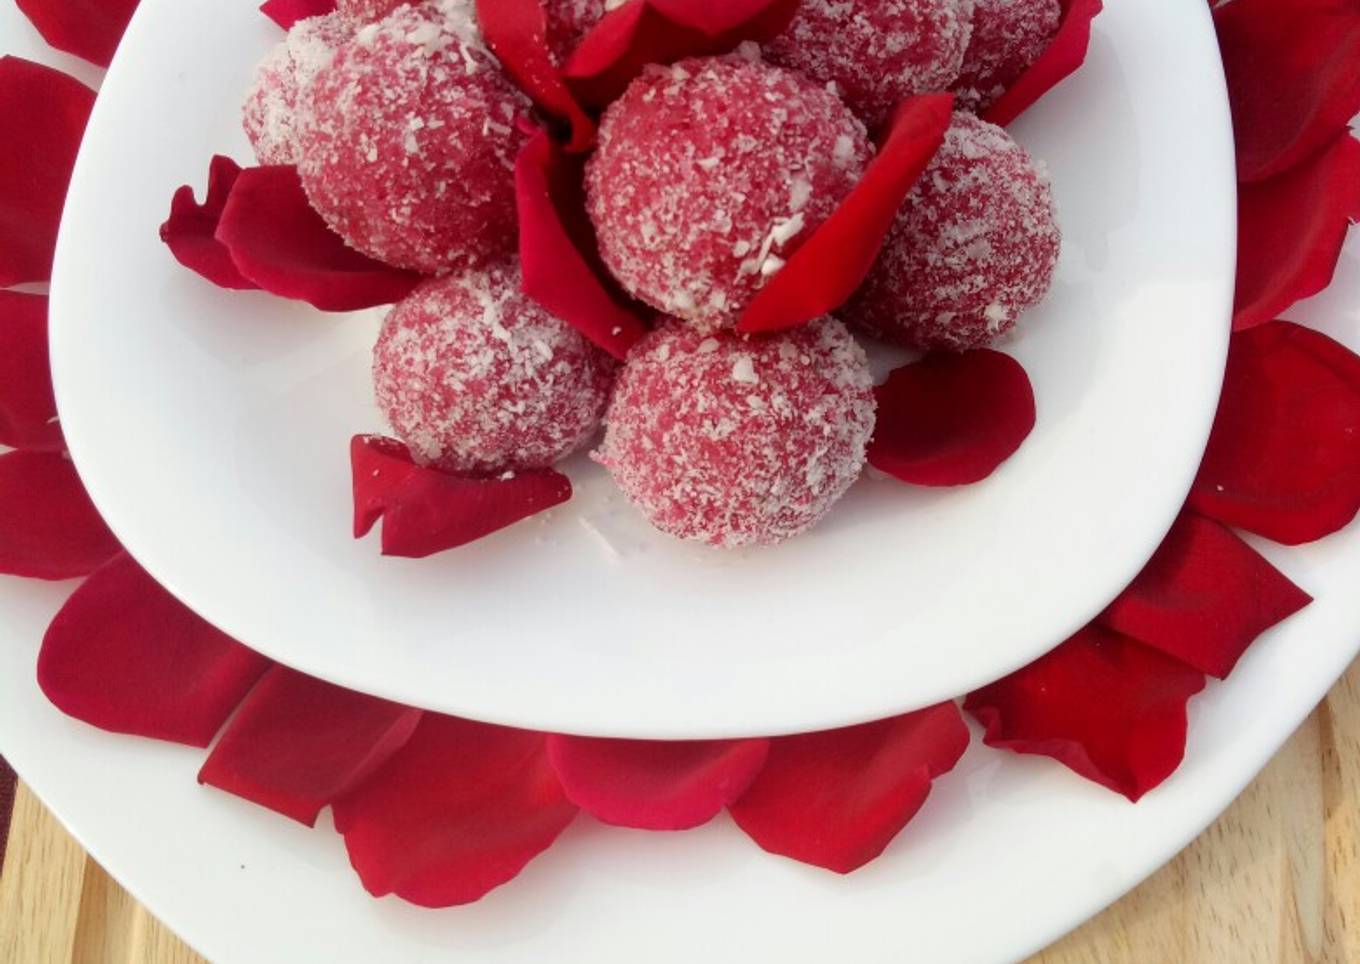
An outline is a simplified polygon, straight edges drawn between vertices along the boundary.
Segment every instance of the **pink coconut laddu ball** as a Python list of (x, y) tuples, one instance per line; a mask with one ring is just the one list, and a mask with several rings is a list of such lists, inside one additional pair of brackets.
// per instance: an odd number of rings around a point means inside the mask
[(608, 409), (604, 442), (595, 454), (630, 500), (656, 528), (671, 535), (723, 548), (775, 544), (803, 532), (822, 517), (860, 475), (875, 420), (875, 403), (865, 354), (841, 323), (828, 317), (772, 338), (746, 338), (726, 330), (707, 335), (673, 319), (648, 335), (631, 350)]
[(985, 110), (1030, 67), (1050, 44), (1059, 27), (1062, 11), (1059, 0), (975, 0), (972, 37), (954, 88), (958, 108), (980, 113)]
[(872, 152), (864, 127), (837, 98), (801, 75), (754, 60), (747, 54), (684, 60), (670, 67), (649, 67), (605, 113), (599, 129), (599, 147), (586, 166), (587, 208), (597, 233), (602, 259), (621, 285), (638, 299), (705, 332), (732, 326), (753, 296), (799, 246), (831, 214), (859, 180)]
[(471, 14), (471, 0), (444, 0), (400, 8), (380, 22), (363, 27), (300, 92), (297, 116), (298, 171), (312, 206), (352, 248), (389, 264), (430, 274), (488, 263), (513, 253), (516, 240), (513, 165), (526, 136), (516, 122), (531, 109), (528, 99), (509, 80), (482, 43)]
[[(546, 38), (549, 48), (559, 63), (564, 61), (587, 31), (605, 15), (607, 0), (545, 0), (541, 3), (546, 23)], [(339, 0), (338, 11), (357, 26), (379, 21), (412, 0)]]
[(408, 446), (416, 460), (451, 472), (480, 474), (547, 467), (591, 441), (603, 415), (616, 366), (612, 359), (588, 343), (576, 330), (552, 316), (522, 294), (517, 264), (513, 263), (455, 273), (425, 282), (389, 312), (374, 350), (373, 373), (376, 400), (396, 436)]
[(820, 83), (831, 84), (850, 107), (872, 128), (885, 123), (899, 102), (909, 95), (947, 90), (953, 84), (962, 65), (971, 30), (972, 0), (803, 0), (790, 26), (764, 49), (772, 62), (798, 70)]
[(408, 5), (413, 0), (337, 0), (337, 12), (358, 27), (380, 21), (402, 6)]
[(839, 314), (868, 333), (912, 348), (962, 350), (984, 346), (1010, 330), (1022, 313), (1042, 300), (1050, 286), (1060, 252), (1061, 236), (1048, 179), (1043, 169), (1002, 129), (961, 111), (955, 113), (941, 148), (901, 208), (865, 284)]
[(323, 67), (329, 64), (336, 50), (351, 39), (354, 32), (347, 20), (336, 14), (299, 20), (258, 67), (242, 111), (243, 126), (261, 165), (292, 164), (297, 161), (295, 115), (299, 93)]

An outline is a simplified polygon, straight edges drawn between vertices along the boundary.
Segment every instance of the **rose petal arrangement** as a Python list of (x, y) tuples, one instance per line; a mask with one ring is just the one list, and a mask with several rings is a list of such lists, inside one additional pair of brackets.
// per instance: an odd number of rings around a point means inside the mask
[[(1292, 546), (1337, 533), (1360, 511), (1360, 358), (1329, 337), (1276, 316), (1327, 283), (1360, 195), (1360, 158), (1345, 122), (1360, 109), (1360, 86), (1347, 66), (1360, 57), (1360, 9), (1330, 0), (1235, 0), (1214, 10), (1237, 124), (1241, 217), (1237, 306), (1223, 395), (1202, 465), (1183, 512), (1143, 573), (1090, 624), (1034, 663), (953, 702), (846, 729), (766, 739), (669, 743), (592, 739), (498, 727), (405, 707), (316, 680), (275, 664), (200, 620), (146, 574), (102, 523), (64, 450), (46, 362), (46, 296), (0, 291), (0, 443), (13, 449), (0, 455), (0, 572), (44, 580), (85, 577), (47, 629), (37, 673), (46, 696), (66, 714), (107, 730), (210, 748), (199, 780), (311, 825), (327, 806), (365, 888), (431, 907), (472, 902), (513, 877), (583, 811), (607, 824), (682, 831), (725, 811), (764, 850), (844, 874), (875, 858), (911, 819), (970, 744), (964, 711), (980, 724), (985, 745), (1049, 757), (1135, 801), (1177, 768), (1186, 742), (1186, 703), (1212, 677), (1224, 679), (1257, 636), (1310, 602), (1234, 529)], [(547, 35), (537, 3), (506, 3), (494, 18), (506, 32), (489, 46), (521, 64), (508, 72), (563, 124), (528, 134), (514, 170), (514, 199), (543, 265), (567, 263), (578, 284), (551, 279), (521, 258), (523, 281), (587, 315), (606, 305), (642, 327), (582, 334), (608, 352), (658, 337), (581, 243), (579, 158), (597, 105), (617, 94), (638, 63), (719, 51), (777, 28), (789, 5), (635, 0), (610, 13), (560, 69), (542, 54)], [(215, 283), (349, 305), (403, 297), (419, 281), (331, 241), (286, 165), (245, 170), (217, 159), (203, 204), (181, 191), (164, 230), (175, 256)], [(1004, 354), (985, 350), (926, 356), (877, 388), (878, 409), (948, 412), (932, 425), (880, 421), (868, 455), (877, 468), (914, 484), (960, 484), (984, 476), (1016, 449), (1035, 417), (1027, 378)], [(0, 284), (46, 281), (64, 190), (94, 94), (57, 71), (4, 57), (0, 74)], [(567, 489), (553, 474), (492, 480), (459, 478), (421, 466), (392, 440), (361, 438), (354, 441), (356, 531), (382, 518), (394, 551), (417, 556), (477, 536), (479, 524), (560, 501)], [(28, 0), (21, 4), (50, 41), (94, 60), (107, 59), (131, 10), (128, 2)], [(1071, 0), (1048, 47), (998, 95), (987, 110), (1017, 111), (1079, 63), (1094, 7)], [(915, 164), (909, 132), (899, 165), (859, 179), (890, 198)], [(325, 0), (271, 0), (266, 11), (283, 25), (331, 11)], [(907, 104), (885, 128), (884, 156), (898, 131), (928, 122), (930, 102)], [(813, 287), (779, 296), (793, 307), (838, 295)], [(847, 241), (847, 261), (864, 264), (865, 250)], [(987, 416), (987, 401), (1010, 414), (1001, 422)], [(562, 109), (564, 90), (582, 109)]]

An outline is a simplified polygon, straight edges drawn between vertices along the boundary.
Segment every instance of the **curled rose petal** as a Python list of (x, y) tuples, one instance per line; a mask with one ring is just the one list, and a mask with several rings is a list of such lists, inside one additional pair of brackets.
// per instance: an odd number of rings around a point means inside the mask
[(1050, 756), (1081, 775), (1135, 801), (1174, 772), (1183, 757), (1186, 735), (1186, 702), (1204, 687), (1204, 675), (1186, 664), (1098, 624), (1091, 624), (1048, 654), (1020, 670), (967, 696), (963, 706), (985, 727), (984, 743), (1020, 753)]
[(296, 23), (301, 20), (333, 13), (337, 8), (336, 0), (266, 0), (259, 9), (283, 29), (288, 30)]
[(131, 557), (123, 553), (91, 576), (67, 601), (47, 630), (38, 659), (38, 683), (50, 701), (67, 714), (102, 729), (204, 747), (269, 666), (269, 660), (232, 640), (188, 609), (153, 580)]
[(1286, 321), (1275, 321), (1233, 334), (1220, 404), (1203, 460), (1188, 501), (1190, 509), (1289, 546), (1311, 542), (1345, 527), (1360, 510), (1360, 357), (1329, 337)]
[(1010, 356), (985, 348), (957, 354), (935, 353), (897, 369), (875, 391), (878, 404), (878, 420), (868, 451), (868, 461), (876, 468), (910, 484), (929, 486), (967, 485), (986, 478), (1018, 449), (1034, 427), (1036, 415), (1032, 386), (1023, 368)]
[(409, 741), (366, 783), (334, 804), (335, 827), (343, 835), (352, 863), (367, 890), (376, 897), (392, 893), (421, 906), (442, 907), (469, 903), (516, 876), (533, 857), (546, 850), (577, 814), (577, 808), (567, 800), (546, 758), (544, 735), (426, 713)]
[(109, 65), (124, 32), (138, 4), (138, 0), (16, 0), (17, 5), (34, 25), (47, 43), (53, 47), (104, 67)]
[(1062, 0), (1063, 14), (1058, 31), (1049, 45), (1034, 63), (981, 115), (984, 120), (1002, 126), (1009, 124), (1051, 89), (1081, 66), (1087, 54), (1092, 20), (1103, 10), (1101, 0)]
[(668, 64), (687, 57), (719, 54), (731, 51), (744, 41), (764, 42), (778, 35), (793, 19), (799, 0), (633, 0), (607, 13), (581, 41), (562, 71), (580, 100), (591, 107), (603, 107), (618, 97), (647, 64)]
[(225, 205), (241, 169), (231, 158), (216, 154), (210, 162), (207, 192), (202, 205), (196, 201), (192, 185), (182, 185), (173, 195), (169, 217), (160, 227), (160, 237), (180, 263), (221, 287), (232, 289), (253, 289), (258, 286), (244, 277), (237, 268), (228, 249), (215, 236)]
[(1214, 17), (1227, 82), (1236, 142), (1239, 181), (1248, 182), (1274, 176), (1303, 160), (1340, 135), (1360, 108), (1360, 70), (1355, 69), (1360, 53), (1360, 8), (1350, 0), (1236, 0), (1216, 6)]
[(523, 291), (547, 310), (576, 328), (594, 344), (620, 360), (648, 329), (618, 290), (599, 261), (593, 231), (585, 212), (581, 159), (566, 154), (541, 130), (523, 147), (517, 159), (515, 176), (519, 226), (519, 241)]
[(588, 150), (594, 139), (594, 123), (584, 112), (558, 72), (547, 42), (547, 23), (541, 3), (537, 0), (477, 0), (478, 25), (489, 47), (509, 74), (531, 99), (545, 112), (568, 123), (571, 131), (568, 149), (577, 152)]
[(420, 281), (422, 276), (377, 262), (347, 246), (310, 206), (295, 168), (286, 165), (247, 168), (239, 174), (223, 209), (215, 237), (226, 247), (241, 274), (264, 290), (283, 297), (300, 299), (324, 311), (350, 311), (393, 303), (405, 297)]
[(846, 728), (772, 739), (768, 760), (748, 791), (729, 808), (736, 823), (764, 850), (845, 874), (877, 857), (923, 805), (935, 778), (951, 770), (966, 748), (970, 736), (956, 705), (951, 701), (902, 716)]
[(58, 421), (50, 373), (47, 334), (47, 297), (0, 290), (0, 445), (40, 451), (57, 451), (63, 448), (62, 432)]
[(1155, 648), (1207, 674), (1223, 679), (1229, 674), (1249, 645), (1263, 632), (1306, 606), (1312, 599), (1233, 532), (1217, 522), (1186, 511), (1177, 520), (1160, 547), (1136, 579), (1104, 612), (1099, 621), (1112, 629)]
[(354, 508), (353, 535), (357, 539), (366, 535), (383, 515), (390, 503), (400, 498), (405, 485), (420, 469), (411, 458), (408, 449), (395, 439), (370, 435), (355, 435), (351, 441), (351, 460)]
[(382, 517), (382, 554), (418, 559), (476, 540), (568, 500), (572, 491), (569, 478), (551, 469), (522, 471), (495, 478), (465, 478), (414, 464), (407, 449), (396, 440), (360, 434), (351, 443), (354, 498), (354, 536), (359, 539)]
[(59, 452), (15, 451), (0, 455), (0, 573), (53, 580), (90, 574), (119, 553), (121, 547), (94, 507), (70, 460)]
[(94, 99), (94, 93), (78, 81), (58, 71), (17, 57), (0, 57), (0, 287), (49, 279), (59, 222), (74, 162)]
[(699, 741), (660, 742), (553, 735), (548, 738), (548, 757), (569, 799), (590, 814), (605, 823), (647, 830), (684, 830), (704, 824), (745, 792), (767, 759), (769, 740)]
[(421, 717), (421, 711), (317, 680), (277, 664), (268, 671), (241, 704), (199, 772), (199, 780), (276, 811), (312, 827), (321, 809), (358, 787), (408, 741)]
[(952, 95), (936, 94), (909, 98), (898, 107), (884, 142), (858, 184), (822, 225), (815, 230), (747, 307), (737, 327), (742, 332), (768, 332), (791, 328), (839, 309), (863, 281), (876, 260), (885, 237), (908, 193), (940, 146), (951, 117)]
[(1237, 331), (1273, 320), (1293, 304), (1320, 291), (1330, 284), (1349, 225), (1360, 218), (1360, 143), (1347, 133), (1315, 157), (1269, 180), (1239, 186), (1238, 265), (1233, 326)]

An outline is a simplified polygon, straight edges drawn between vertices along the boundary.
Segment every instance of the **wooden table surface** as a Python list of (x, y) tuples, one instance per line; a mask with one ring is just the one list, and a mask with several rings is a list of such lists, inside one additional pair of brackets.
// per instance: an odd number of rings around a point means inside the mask
[[(1360, 962), (1360, 665), (1358, 661), (1258, 778), (1210, 829), (1172, 862), (1115, 905), (1034, 959), (1043, 964), (1207, 964), (1261, 962)], [(0, 963), (16, 964), (197, 964), (202, 960), (115, 884), (58, 825), (31, 793), (21, 786), (0, 884)]]

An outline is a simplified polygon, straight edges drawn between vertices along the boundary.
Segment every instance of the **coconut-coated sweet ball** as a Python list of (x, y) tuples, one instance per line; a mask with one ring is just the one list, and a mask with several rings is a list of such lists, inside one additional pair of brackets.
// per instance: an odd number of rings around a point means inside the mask
[(298, 86), (295, 79), (294, 66), (286, 41), (280, 41), (256, 68), (252, 83), (242, 107), (242, 125), (259, 162), (266, 165), (295, 163), (293, 122)]
[(242, 113), (243, 126), (261, 165), (292, 164), (297, 161), (294, 118), (299, 91), (309, 83), (318, 71), (330, 63), (336, 50), (350, 39), (354, 32), (349, 23), (337, 13), (298, 21), (258, 67)]
[[(541, 6), (545, 17), (547, 42), (550, 50), (559, 63), (563, 62), (588, 30), (603, 17), (607, 9), (607, 0), (543, 0)], [(422, 0), (339, 0), (338, 11), (358, 26), (383, 19), (404, 4)]]
[(955, 112), (940, 149), (901, 208), (863, 287), (841, 312), (841, 316), (871, 334), (912, 348), (962, 350), (983, 346), (1010, 330), (1024, 311), (1041, 301), (1048, 291), (1060, 253), (1061, 235), (1047, 174), (1004, 130), (964, 112)]
[(376, 400), (396, 436), (406, 443), (417, 461), (452, 472), (480, 474), (550, 466), (589, 442), (601, 423), (616, 364), (575, 330), (523, 296), (516, 262), (491, 267), (467, 270), (425, 282), (389, 312), (374, 350), (373, 373)]
[(985, 110), (1038, 59), (1056, 34), (1061, 18), (1060, 0), (974, 0), (973, 32), (955, 87), (957, 107), (979, 113)]
[(337, 0), (337, 12), (358, 27), (384, 19), (398, 8), (413, 2), (418, 3), (422, 0)]
[(822, 84), (833, 84), (842, 98), (872, 128), (887, 122), (895, 106), (908, 95), (947, 90), (958, 76), (969, 41), (973, 0), (803, 0), (790, 26), (766, 47), (766, 54), (772, 61), (800, 71)]
[(773, 338), (747, 338), (726, 330), (707, 335), (673, 319), (648, 335), (630, 351), (608, 409), (605, 439), (594, 456), (653, 525), (669, 535), (727, 548), (778, 543), (802, 532), (820, 519), (860, 475), (875, 421), (875, 403), (865, 353), (839, 321), (827, 317)]
[(531, 109), (528, 99), (512, 84), (482, 43), (465, 0), (444, 0), (399, 8), (385, 19), (362, 28), (300, 93), (297, 119), (298, 171), (312, 207), (352, 248), (389, 264), (430, 274), (487, 263), (511, 254), (517, 241), (513, 169), (516, 156), (527, 137), (516, 122)]
[(603, 115), (597, 150), (586, 167), (587, 204), (605, 264), (626, 290), (642, 301), (705, 332), (731, 326), (754, 295), (798, 247), (830, 215), (858, 181), (873, 151), (864, 127), (834, 95), (798, 74), (755, 60), (747, 54), (684, 60), (670, 67), (649, 67)]

